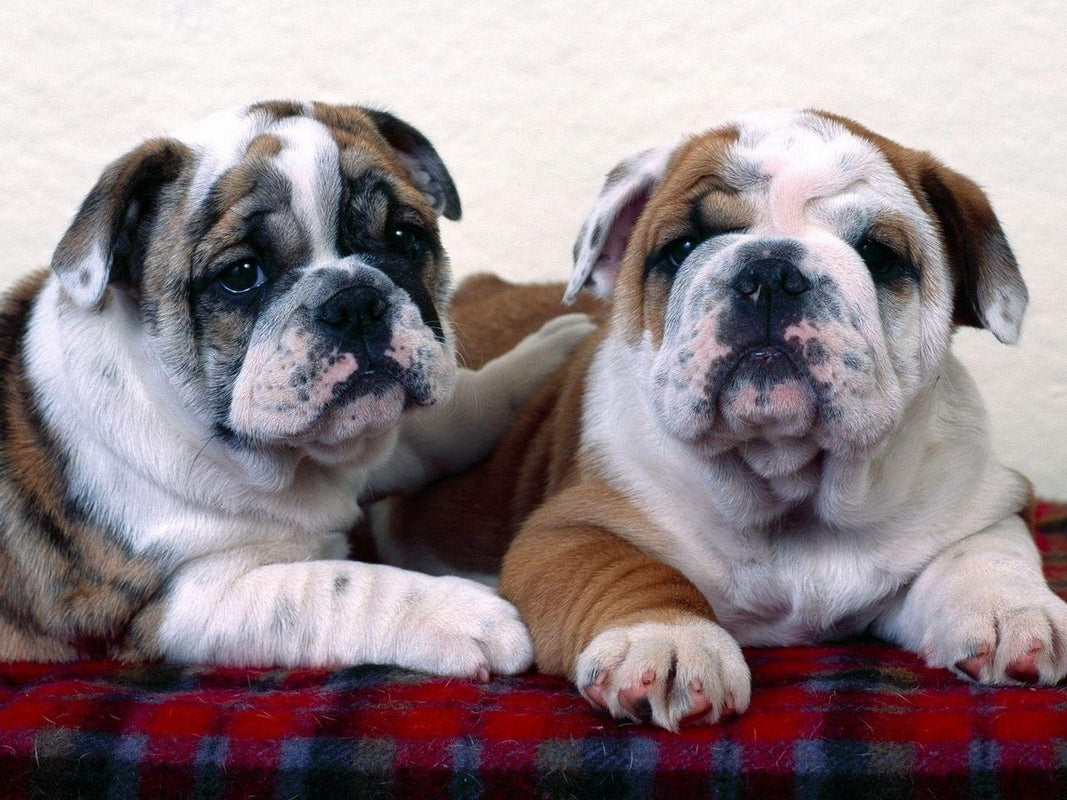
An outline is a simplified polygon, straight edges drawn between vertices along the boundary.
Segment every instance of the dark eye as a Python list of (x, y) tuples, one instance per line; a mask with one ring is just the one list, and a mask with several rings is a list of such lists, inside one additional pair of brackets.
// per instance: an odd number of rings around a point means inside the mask
[(682, 237), (669, 244), (665, 251), (666, 258), (670, 265), (675, 268), (679, 268), (698, 245), (699, 241), (693, 237)]
[(389, 248), (394, 252), (406, 258), (414, 259), (422, 256), (428, 247), (426, 233), (417, 226), (409, 224), (393, 225), (386, 237)]
[(266, 282), (266, 274), (262, 268), (256, 260), (250, 258), (236, 261), (228, 265), (218, 274), (217, 281), (218, 285), (227, 293), (234, 296), (247, 296)]
[(875, 283), (885, 283), (907, 275), (911, 272), (909, 263), (888, 246), (869, 237), (865, 237), (859, 244), (856, 249), (868, 268)]

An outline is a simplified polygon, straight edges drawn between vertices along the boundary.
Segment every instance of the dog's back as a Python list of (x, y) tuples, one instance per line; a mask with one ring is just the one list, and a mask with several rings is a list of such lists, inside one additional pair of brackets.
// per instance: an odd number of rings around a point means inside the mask
[(565, 289), (563, 283), (515, 284), (488, 273), (473, 275), (461, 283), (456, 292), (450, 308), (450, 315), (456, 332), (457, 348), (462, 365), (477, 370), (489, 360), (510, 350), (526, 336), (538, 330), (545, 322), (568, 311), (584, 312), (603, 322), (609, 306), (587, 293), (581, 295), (571, 307), (564, 307), (561, 302)]

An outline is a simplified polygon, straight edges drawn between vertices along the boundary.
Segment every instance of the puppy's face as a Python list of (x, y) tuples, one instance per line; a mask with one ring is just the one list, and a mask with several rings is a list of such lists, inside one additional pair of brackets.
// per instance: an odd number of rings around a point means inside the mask
[(437, 212), (458, 218), (458, 199), (448, 173), (430, 144), (413, 128), (387, 114), (320, 104), (268, 103), (214, 116), (168, 138), (148, 142), (110, 167), (89, 197), (58, 250), (53, 264), (71, 299), (89, 310), (110, 302), (135, 302), (147, 338), (186, 405), (235, 444), (299, 446), (324, 459), (347, 458), (392, 428), (404, 407), (434, 403), (450, 394), (455, 368), (451, 333), (440, 312), (448, 292), (448, 268), (437, 231)]
[(1027, 296), (1015, 262), (985, 197), (974, 184), (921, 153), (895, 145), (849, 121), (816, 112), (756, 114), (673, 147), (646, 152), (615, 168), (578, 240), (572, 294), (586, 282), (614, 292), (616, 331), (632, 346), (652, 411), (671, 435), (720, 448), (755, 439), (776, 443), (811, 439), (824, 449), (855, 451), (872, 447), (900, 422), (905, 407), (934, 376), (948, 348), (954, 323), (982, 324), (1006, 342), (1016, 339)]

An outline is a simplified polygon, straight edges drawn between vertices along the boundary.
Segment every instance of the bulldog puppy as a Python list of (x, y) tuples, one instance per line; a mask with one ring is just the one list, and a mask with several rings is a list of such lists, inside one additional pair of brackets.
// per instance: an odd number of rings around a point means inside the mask
[(149, 140), (105, 169), (56, 250), (51, 272), (31, 275), (6, 297), (0, 327), (0, 659), (66, 660), (98, 655), (231, 664), (321, 665), (378, 662), (464, 677), (525, 670), (532, 657), (529, 638), (513, 607), (481, 584), (346, 561), (347, 533), (360, 514), (357, 499), (370, 482), (394, 490), (473, 463), (487, 453), (527, 395), (591, 326), (579, 316), (556, 321), (477, 373), (456, 372), (453, 332), (445, 314), (450, 280), (435, 217), (460, 218), (459, 200), (449, 172), (423, 134), (383, 112), (317, 103), (270, 102), (216, 115), (173, 135)]
[[(578, 238), (568, 301), (584, 287), (612, 302), (610, 320), (531, 401), (487, 464), (392, 510), (393, 535), (382, 547), (393, 561), (490, 570), (513, 535), (503, 563), (499, 590), (516, 604), (533, 634), (539, 669), (570, 677), (590, 701), (620, 718), (647, 719), (672, 731), (686, 721), (711, 723), (750, 704), (750, 675), (739, 646), (807, 644), (869, 631), (922, 655), (927, 662), (983, 683), (1058, 682), (1067, 671), (1067, 606), (1048, 589), (1024, 515), (1031, 491), (1025, 479), (993, 460), (979, 392), (949, 346), (957, 325), (981, 326), (1006, 343), (1016, 342), (1028, 296), (1017, 265), (988, 199), (976, 184), (922, 152), (908, 149), (839, 116), (810, 111), (756, 114), (624, 161), (611, 172)], [(528, 331), (540, 324), (545, 287), (512, 287), (484, 279), (459, 293), (465, 301), (520, 317)], [(491, 555), (431, 550), (471, 527), (468, 504), (484, 527), (477, 546)], [(494, 356), (475, 326), (460, 347)], [(451, 515), (452, 531), (414, 525)], [(505, 499), (495, 517), (488, 499)]]

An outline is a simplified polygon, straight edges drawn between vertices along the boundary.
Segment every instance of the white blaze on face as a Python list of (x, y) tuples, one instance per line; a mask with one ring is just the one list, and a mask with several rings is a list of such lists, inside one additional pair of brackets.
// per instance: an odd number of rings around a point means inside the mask
[(853, 134), (839, 123), (807, 112), (777, 111), (744, 115), (731, 122), (739, 131), (738, 140), (729, 148), (727, 174), (747, 189), (742, 193), (749, 198), (756, 213), (754, 232), (801, 239), (830, 226), (819, 204), (847, 202), (854, 208), (891, 210), (906, 217), (919, 228), (929, 231), (929, 221), (908, 188), (881, 151), (872, 143)]
[(194, 210), (201, 204), (218, 178), (241, 161), (251, 141), (269, 128), (274, 118), (263, 112), (250, 112), (247, 107), (239, 107), (214, 113), (197, 122), (172, 132), (172, 136), (192, 148), (197, 166), (188, 194), (189, 208)]
[(291, 206), (308, 233), (315, 260), (335, 256), (337, 209), (341, 189), (338, 148), (325, 125), (314, 119), (312, 105), (305, 104), (304, 113), (309, 116), (292, 116), (279, 119), (269, 112), (242, 107), (215, 113), (198, 122), (174, 132), (173, 136), (193, 148), (197, 166), (189, 191), (189, 210), (194, 210), (202, 203), (217, 180), (242, 161), (251, 142), (258, 136), (268, 134), (276, 136), (282, 141), (282, 151), (274, 159), (275, 166), (288, 180), (292, 189)]
[(762, 202), (758, 204), (758, 227), (773, 231), (776, 236), (803, 237), (809, 225), (807, 206), (813, 200), (842, 194), (863, 183), (878, 171), (878, 162), (885, 161), (872, 146), (846, 133), (834, 123), (808, 116), (775, 115), (770, 119), (758, 116), (754, 124), (744, 117), (736, 121), (740, 131), (739, 140), (730, 147), (729, 157), (762, 177)]
[(271, 132), (282, 140), (283, 149), (274, 159), (276, 165), (288, 178), (292, 191), (291, 206), (304, 227), (312, 247), (312, 262), (336, 257), (337, 225), (337, 213), (341, 190), (338, 147), (325, 126), (318, 121), (304, 117), (288, 117), (274, 125)]

